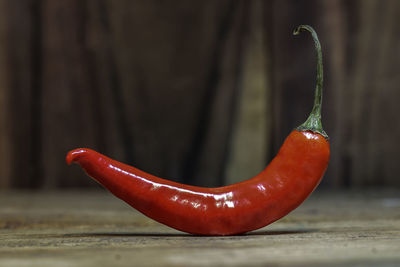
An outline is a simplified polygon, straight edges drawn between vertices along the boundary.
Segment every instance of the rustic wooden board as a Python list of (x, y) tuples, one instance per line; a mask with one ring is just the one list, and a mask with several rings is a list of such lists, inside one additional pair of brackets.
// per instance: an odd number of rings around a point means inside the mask
[(177, 1), (173, 3), (155, 0), (140, 1), (122, 0), (17, 1), (1, 0), (0, 5), (0, 188), (36, 188), (45, 189), (85, 187), (96, 187), (79, 168), (68, 168), (62, 160), (69, 149), (85, 146), (159, 176), (191, 184), (211, 186), (245, 179), (260, 171), (277, 151), (290, 131), (305, 120), (313, 102), (316, 57), (310, 34), (292, 35), (293, 28), (300, 24), (311, 24), (320, 37), (324, 58), (324, 79), (323, 124), (330, 137), (332, 149), (330, 166), (321, 185), (328, 187), (359, 186), (400, 186), (398, 146), (400, 127), (398, 122), (400, 91), (400, 29), (398, 21), (400, 14), (400, 0), (322, 1), (318, 0), (244, 1)]
[(179, 232), (157, 223), (132, 210), (129, 206), (106, 192), (50, 192), (46, 193), (8, 192), (0, 193), (0, 266), (188, 266), (242, 266), (289, 265), (306, 266), (324, 264), (347, 266), (376, 266), (400, 264), (400, 192), (391, 190), (360, 192), (315, 192), (300, 208), (281, 220), (267, 227), (245, 235), (226, 237), (210, 237), (194, 236)]

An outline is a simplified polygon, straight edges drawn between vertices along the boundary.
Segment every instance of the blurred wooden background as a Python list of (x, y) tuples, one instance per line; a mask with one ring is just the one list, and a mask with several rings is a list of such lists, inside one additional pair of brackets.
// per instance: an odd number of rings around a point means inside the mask
[(96, 183), (91, 180), (76, 166), (67, 167), (64, 158), (68, 150), (82, 146), (93, 148), (109, 156), (165, 178), (196, 185), (213, 186), (240, 181), (260, 172), (275, 153), (291, 130), (305, 120), (312, 107), (315, 82), (315, 54), (310, 35), (291, 36), (293, 29), (300, 24), (310, 24), (317, 30), (322, 44), (325, 70), (323, 121), (325, 129), (331, 137), (332, 159), (322, 187), (377, 186), (400, 186), (399, 142), (400, 85), (400, 1), (394, 0), (331, 0), (219, 1), (43, 0), (0, 0), (0, 188), (36, 188), (97, 187)]

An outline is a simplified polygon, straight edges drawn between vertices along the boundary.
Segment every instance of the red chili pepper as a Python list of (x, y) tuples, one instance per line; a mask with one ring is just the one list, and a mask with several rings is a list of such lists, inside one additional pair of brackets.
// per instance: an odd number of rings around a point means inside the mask
[(263, 227), (281, 218), (297, 207), (307, 198), (320, 182), (328, 164), (330, 152), (328, 138), (322, 127), (320, 114), (322, 97), (322, 57), (320, 45), (316, 33), (310, 26), (301, 25), (293, 33), (298, 34), (302, 29), (311, 32), (316, 47), (318, 59), (317, 80), (314, 107), (307, 121), (291, 133), (286, 139), (275, 158), (260, 174), (251, 179), (231, 185), (214, 188), (199, 187), (181, 184), (157, 177), (135, 168), (111, 159), (101, 154), (86, 148), (81, 148), (70, 151), (66, 158), (67, 163), (77, 162), (93, 178), (118, 197), (152, 219), (176, 229), (193, 234), (208, 235), (230, 235), (243, 233)]

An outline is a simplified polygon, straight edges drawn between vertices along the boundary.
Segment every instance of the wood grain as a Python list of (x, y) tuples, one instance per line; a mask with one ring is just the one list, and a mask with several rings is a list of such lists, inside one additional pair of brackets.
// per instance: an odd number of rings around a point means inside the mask
[(178, 0), (174, 5), (156, 1), (71, 0), (67, 1), (33, 0), (0, 0), (0, 157), (0, 188), (44, 188), (97, 187), (96, 183), (87, 178), (79, 168), (65, 166), (64, 155), (72, 148), (86, 146), (151, 173), (173, 180), (195, 185), (212, 186), (230, 183), (244, 179), (260, 171), (277, 152), (284, 139), (292, 129), (304, 121), (311, 108), (315, 83), (315, 55), (310, 36), (292, 36), (292, 29), (299, 24), (309, 24), (315, 27), (321, 39), (325, 66), (325, 83), (323, 107), (323, 124), (331, 138), (332, 160), (321, 186), (332, 187), (400, 185), (397, 145), (400, 132), (397, 116), (400, 107), (396, 102), (399, 97), (400, 29), (396, 20), (400, 13), (400, 2), (395, 0), (344, 1), (340, 0), (203, 1), (196, 3)]
[(121, 201), (106, 193), (81, 191), (77, 192), (50, 192), (30, 193), (12, 192), (0, 194), (0, 266), (116, 266), (217, 266), (312, 266), (316, 265), (353, 266), (396, 266), (400, 261), (399, 248), (400, 244), (399, 191), (387, 190), (337, 192), (317, 191), (301, 206), (287, 216), (271, 225), (254, 232), (238, 236), (218, 237), (195, 236), (176, 231), (155, 222), (134, 211)]

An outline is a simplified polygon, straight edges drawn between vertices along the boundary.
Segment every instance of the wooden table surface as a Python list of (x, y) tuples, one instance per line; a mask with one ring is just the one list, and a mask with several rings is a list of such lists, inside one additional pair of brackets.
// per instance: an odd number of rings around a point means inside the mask
[(400, 191), (391, 190), (328, 192), (318, 190), (299, 208), (284, 218), (267, 227), (245, 235), (225, 237), (206, 237), (189, 235), (166, 227), (143, 216), (118, 199), (106, 192), (4, 192), (0, 193), (0, 266), (264, 266), (269, 265), (311, 266), (325, 264), (333, 266), (400, 266)]

